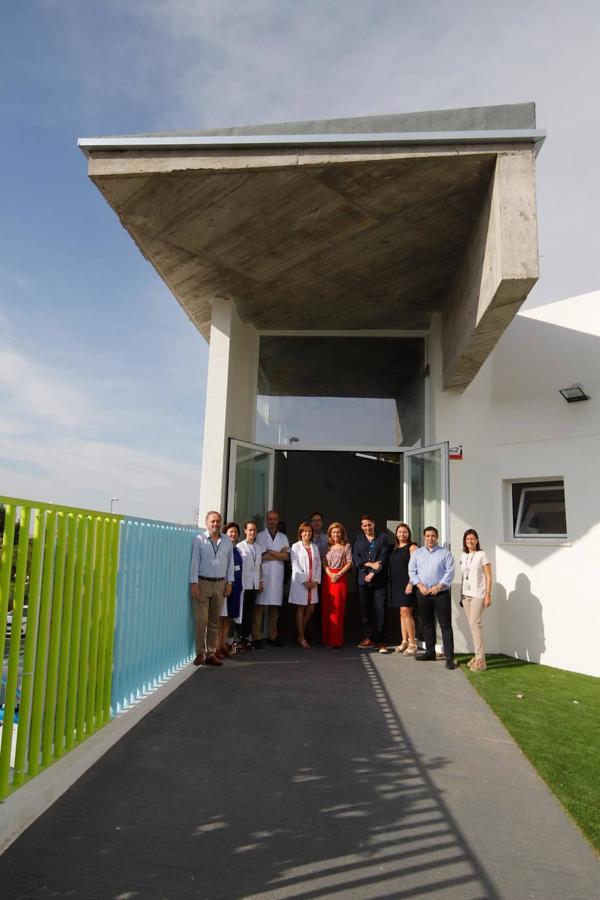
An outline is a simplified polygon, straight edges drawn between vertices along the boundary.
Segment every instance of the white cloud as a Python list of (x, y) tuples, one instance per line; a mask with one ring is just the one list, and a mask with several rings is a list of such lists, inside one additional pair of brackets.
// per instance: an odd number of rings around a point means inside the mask
[(85, 397), (76, 389), (60, 382), (51, 371), (46, 370), (40, 365), (13, 349), (3, 348), (0, 357), (0, 401), (5, 412), (12, 412), (28, 423), (44, 421), (59, 428), (67, 428), (84, 425), (89, 418), (90, 410)]
[(163, 456), (101, 441), (91, 441), (72, 436), (51, 436), (36, 434), (0, 436), (0, 494), (94, 509), (108, 509), (110, 497), (119, 497), (119, 503), (115, 510), (120, 513), (170, 521), (193, 522), (197, 499), (199, 470), (194, 465), (178, 464)]
[[(160, 406), (155, 410), (156, 420), (144, 432), (139, 430), (145, 416), (151, 418), (151, 411), (144, 404), (134, 372), (130, 382), (121, 376), (102, 385), (104, 407), (98, 402), (99, 386), (90, 381), (74, 386), (67, 381), (69, 377), (29, 356), (9, 339), (10, 325), (4, 316), (4, 334), (0, 334), (0, 495), (15, 496), (82, 507), (106, 509), (111, 495), (120, 497), (119, 512), (169, 520), (192, 522), (197, 499), (200, 468), (200, 446), (195, 447), (195, 454), (181, 453), (179, 458), (157, 451), (146, 435), (163, 427)], [(130, 412), (122, 401), (122, 393), (132, 395)], [(115, 441), (106, 438), (111, 432), (117, 436)], [(198, 456), (198, 463), (190, 462), (192, 455)], [(143, 446), (131, 446), (134, 439)]]

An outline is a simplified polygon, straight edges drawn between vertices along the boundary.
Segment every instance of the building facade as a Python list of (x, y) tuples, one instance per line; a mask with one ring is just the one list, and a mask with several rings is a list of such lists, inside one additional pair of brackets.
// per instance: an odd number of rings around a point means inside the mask
[[(593, 440), (593, 403), (566, 404), (554, 381), (593, 383), (592, 373), (576, 354), (577, 375), (569, 375), (568, 357), (541, 349), (551, 332), (559, 342), (562, 327), (518, 311), (538, 276), (535, 159), (544, 137), (536, 127), (533, 103), (508, 106), (224, 129), (212, 132), (85, 139), (79, 142), (89, 158), (89, 175), (210, 345), (199, 509), (222, 508), (229, 518), (261, 517), (275, 504), (291, 530), (314, 508), (357, 529), (360, 515), (368, 509), (388, 529), (404, 518), (418, 534), (426, 524), (436, 524), (444, 542), (458, 554), (465, 527), (476, 527), (492, 557), (496, 576), (495, 602), (488, 616), (488, 649), (598, 675), (597, 663), (575, 634), (579, 617), (563, 613), (588, 599), (562, 598), (568, 582), (559, 574), (587, 558), (591, 531), (579, 509), (583, 469), (566, 448)], [(464, 623), (457, 612), (458, 648), (468, 640)]]

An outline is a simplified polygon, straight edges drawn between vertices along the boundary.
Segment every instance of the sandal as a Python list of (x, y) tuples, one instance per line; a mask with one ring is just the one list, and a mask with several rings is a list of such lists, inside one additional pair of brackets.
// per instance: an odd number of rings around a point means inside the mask
[(412, 657), (416, 656), (417, 651), (417, 647), (416, 643), (408, 643), (407, 649), (403, 653), (404, 656)]
[(307, 649), (311, 647), (307, 640), (303, 638), (299, 638), (298, 640), (299, 646), (303, 648), (303, 649)]
[(401, 644), (395, 647), (395, 652), (398, 653), (404, 653), (408, 646), (408, 641), (404, 640), (403, 640)]
[(482, 672), (486, 671), (487, 667), (485, 659), (479, 659), (481, 660), (476, 660), (471, 668), (471, 672)]

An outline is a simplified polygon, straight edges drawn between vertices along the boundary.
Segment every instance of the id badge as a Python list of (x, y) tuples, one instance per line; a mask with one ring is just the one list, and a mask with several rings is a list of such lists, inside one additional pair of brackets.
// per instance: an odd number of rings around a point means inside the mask
[(212, 563), (212, 568), (216, 570), (217, 569), (218, 569), (219, 564), (219, 560), (216, 558), (215, 558), (211, 561)]

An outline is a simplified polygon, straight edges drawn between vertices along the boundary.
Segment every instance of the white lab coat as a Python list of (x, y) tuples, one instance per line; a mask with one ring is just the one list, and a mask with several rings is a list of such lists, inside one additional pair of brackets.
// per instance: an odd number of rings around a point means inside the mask
[(318, 546), (312, 543), (307, 550), (300, 540), (291, 547), (292, 576), (289, 597), (289, 602), (297, 605), (318, 604), (318, 588), (314, 588), (308, 591), (304, 584), (309, 578), (309, 557), (308, 550), (310, 550), (312, 558), (312, 576), (311, 580), (320, 583), (321, 579), (321, 560)]
[(245, 590), (258, 589), (260, 581), (262, 578), (262, 568), (261, 564), (263, 549), (255, 540), (253, 544), (249, 544), (247, 540), (241, 542), (236, 546), (243, 560), (242, 577), (242, 583)]
[[(263, 561), (262, 568), (264, 587), (263, 591), (257, 595), (256, 604), (267, 606), (281, 606), (283, 601), (284, 566), (284, 562), (279, 560)], [(269, 550), (280, 552), (289, 546), (289, 540), (285, 534), (278, 531), (273, 539), (267, 528), (257, 535), (256, 542), (261, 548), (264, 554)]]

